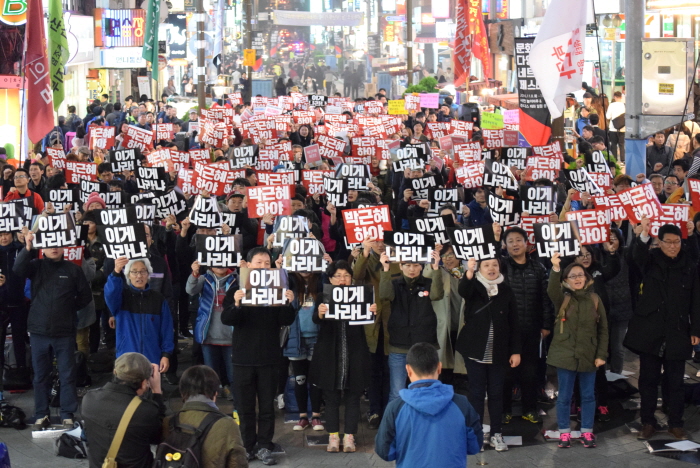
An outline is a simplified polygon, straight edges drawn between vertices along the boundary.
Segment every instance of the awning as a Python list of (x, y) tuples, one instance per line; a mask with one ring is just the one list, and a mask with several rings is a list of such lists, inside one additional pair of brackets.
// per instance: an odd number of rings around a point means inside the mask
[(495, 95), (487, 97), (487, 102), (495, 106), (500, 106), (510, 110), (519, 109), (519, 103), (518, 94), (503, 94), (501, 95)]
[(299, 26), (358, 26), (362, 25), (364, 18), (364, 13), (360, 12), (322, 12), (314, 13), (302, 11), (278, 10), (274, 10), (274, 24), (278, 25)]

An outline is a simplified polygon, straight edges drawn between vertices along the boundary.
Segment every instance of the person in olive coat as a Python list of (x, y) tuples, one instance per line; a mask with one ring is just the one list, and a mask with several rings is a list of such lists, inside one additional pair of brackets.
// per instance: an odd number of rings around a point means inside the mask
[(594, 282), (593, 278), (583, 266), (577, 263), (570, 264), (562, 273), (560, 267), (561, 258), (556, 252), (552, 258), (552, 270), (549, 278), (548, 293), (558, 313), (554, 323), (553, 337), (546, 362), (557, 369), (559, 390), (556, 407), (558, 427), (560, 434), (559, 448), (570, 448), (571, 434), (569, 412), (575, 381), (578, 376), (581, 393), (581, 408), (582, 412), (581, 431), (585, 448), (592, 448), (596, 446), (593, 430), (596, 400), (595, 395), (595, 381), (597, 368), (604, 365), (607, 358), (608, 334), (607, 319), (603, 302), (599, 296), (593, 292)]

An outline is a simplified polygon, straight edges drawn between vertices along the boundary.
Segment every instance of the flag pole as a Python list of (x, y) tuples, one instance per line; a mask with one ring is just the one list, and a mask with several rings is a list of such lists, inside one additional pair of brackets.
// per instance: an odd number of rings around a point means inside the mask
[(19, 153), (17, 159), (22, 163), (24, 162), (23, 153), (23, 141), (25, 137), (26, 125), (25, 126), (26, 118), (26, 101), (27, 97), (26, 88), (26, 72), (24, 68), (25, 67), (27, 47), (26, 36), (26, 28), (25, 31), (25, 35), (23, 52), (20, 64), (20, 69), (22, 74), (22, 78), (20, 92), (22, 96), (20, 115), (20, 125), (19, 148)]
[[(595, 27), (596, 39), (596, 43), (598, 54), (598, 74), (600, 82), (600, 98), (603, 109), (603, 115), (599, 116), (601, 120), (605, 118), (607, 112), (603, 96), (605, 94), (603, 82), (602, 67), (602, 59), (600, 47), (599, 28), (598, 20), (596, 15), (594, 2), (591, 2)], [(615, 70), (611, 70), (612, 74), (611, 83), (611, 95), (614, 90), (615, 74)], [(606, 121), (606, 133), (609, 129)], [(612, 50), (613, 57), (616, 50)]]

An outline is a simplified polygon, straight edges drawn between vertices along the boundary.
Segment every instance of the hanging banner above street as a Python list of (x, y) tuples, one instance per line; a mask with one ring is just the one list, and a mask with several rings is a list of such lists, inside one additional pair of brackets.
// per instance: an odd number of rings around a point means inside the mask
[(324, 12), (314, 13), (303, 11), (274, 10), (274, 24), (278, 25), (299, 26), (361, 26), (364, 21), (364, 14), (361, 12)]

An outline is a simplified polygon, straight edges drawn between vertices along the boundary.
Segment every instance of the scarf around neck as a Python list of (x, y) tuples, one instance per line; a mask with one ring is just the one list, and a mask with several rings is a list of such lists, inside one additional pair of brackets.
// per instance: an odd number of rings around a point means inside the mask
[(483, 284), (486, 289), (489, 298), (494, 296), (498, 294), (498, 284), (502, 283), (505, 279), (501, 273), (495, 280), (489, 280), (483, 276), (480, 272), (476, 272), (476, 279), (482, 284)]

